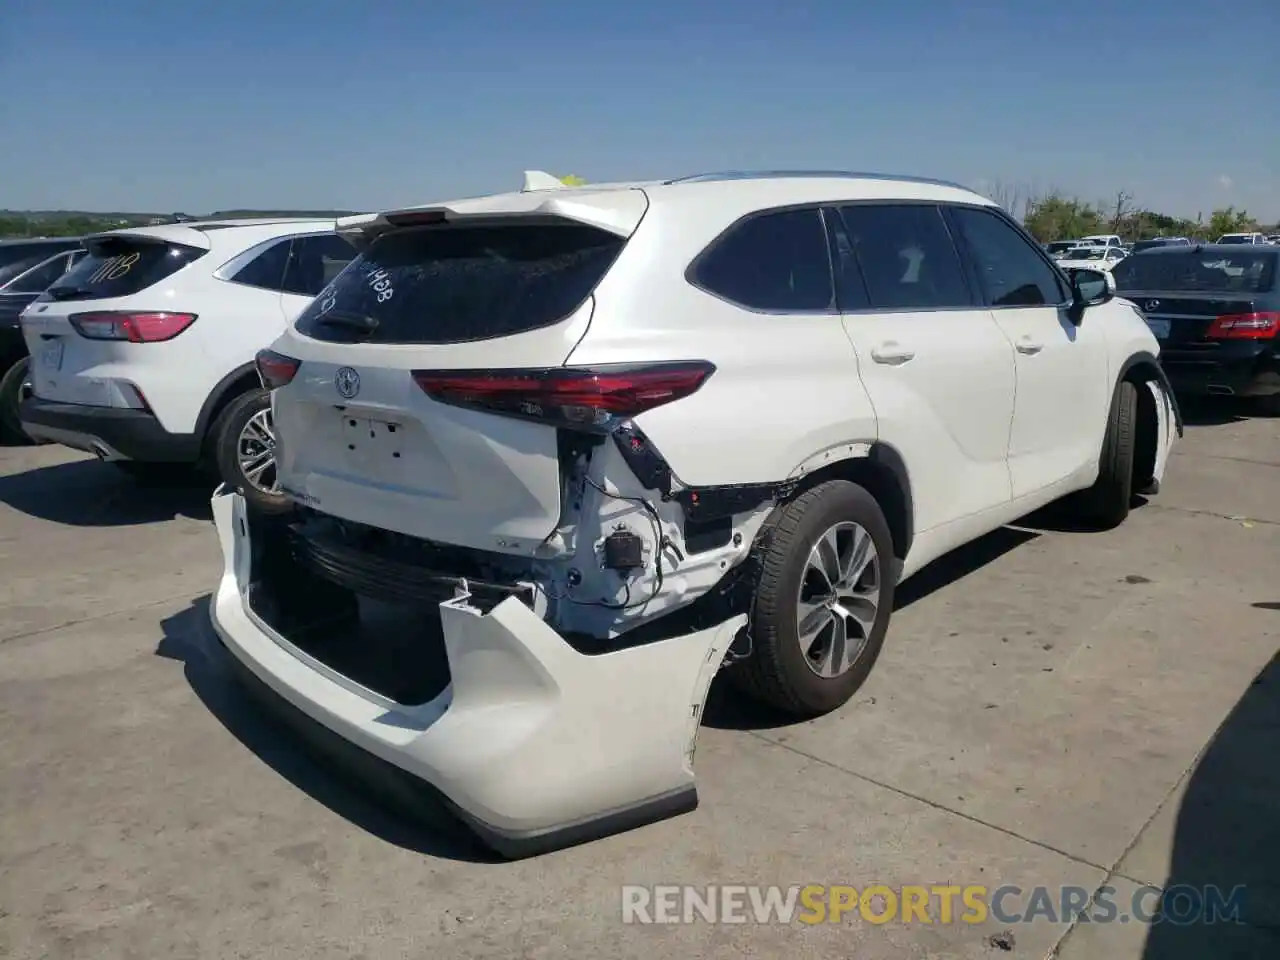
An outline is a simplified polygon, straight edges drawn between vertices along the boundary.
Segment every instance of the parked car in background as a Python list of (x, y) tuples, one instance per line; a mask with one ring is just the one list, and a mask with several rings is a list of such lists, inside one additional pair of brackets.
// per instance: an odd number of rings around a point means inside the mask
[(1225, 234), (1219, 237), (1216, 242), (1217, 244), (1244, 245), (1249, 245), (1266, 244), (1266, 239), (1263, 234), (1256, 232), (1249, 232), (1245, 233), (1231, 233)]
[[(800, 717), (829, 712), (846, 703), (872, 670), (889, 626), (895, 587), (938, 556), (1042, 505), (1074, 493), (1077, 515), (1104, 527), (1124, 521), (1134, 490), (1155, 490), (1180, 424), (1145, 321), (1096, 270), (1065, 276), (1032, 238), (998, 206), (960, 186), (918, 179), (829, 173), (728, 173), (641, 184), (548, 187), (340, 220), (363, 252), (258, 359), (273, 396), (281, 487), (297, 504), (289, 516), (261, 517), (233, 492), (216, 493), (212, 505), (226, 564), (211, 614), (242, 678), (317, 736), (428, 792), (435, 791), (498, 851), (515, 857), (689, 809), (695, 801), (691, 760), (706, 690), (720, 665), (751, 696)], [(362, 625), (357, 595), (377, 597), (403, 610), (398, 627)]]
[(1064, 256), (1071, 250), (1081, 246), (1079, 241), (1071, 240), (1066, 241), (1054, 241), (1044, 245), (1046, 252), (1055, 259), (1059, 259)]
[(1267, 237), (1268, 242), (1274, 245), (1280, 245), (1280, 234), (1274, 234)]
[[(22, 311), (83, 256), (84, 250), (63, 242), (44, 246), (29, 246), (25, 254), (40, 250), (35, 256), (25, 255), (0, 268), (0, 440), (7, 443), (18, 443), (28, 439), (21, 427), (19, 419), (19, 404), (30, 394), (29, 359), (19, 320)], [(50, 256), (50, 249), (59, 250)]]
[(1185, 393), (1257, 397), (1263, 408), (1280, 415), (1280, 290), (1276, 284), (1280, 269), (1280, 247), (1231, 244), (1151, 249), (1126, 259), (1112, 271), (1120, 295), (1134, 302), (1144, 313), (1161, 346), (1161, 360), (1174, 388)]
[(77, 249), (80, 245), (80, 238), (37, 238), (33, 239), (0, 240), (0, 287), (26, 270), (59, 252)]
[(1184, 237), (1158, 237), (1135, 242), (1130, 249), (1130, 255), (1145, 250), (1168, 246), (1191, 246), (1191, 239)]
[(21, 426), (31, 436), (91, 452), (134, 475), (169, 474), (175, 466), (207, 469), (264, 509), (283, 500), (275, 488), (274, 436), (268, 399), (254, 366), (255, 353), (278, 334), (355, 254), (349, 243), (333, 233), (333, 220), (290, 220), (197, 222), (120, 230), (85, 238), (86, 256), (32, 303), (22, 315), (23, 334), (32, 356), (32, 396), (20, 405)]
[(1128, 255), (1121, 247), (1096, 245), (1074, 247), (1056, 261), (1063, 270), (1086, 269), (1108, 271)]
[(1090, 245), (1111, 246), (1120, 247), (1124, 245), (1121, 237), (1117, 235), (1091, 235), (1080, 238), (1078, 245)]

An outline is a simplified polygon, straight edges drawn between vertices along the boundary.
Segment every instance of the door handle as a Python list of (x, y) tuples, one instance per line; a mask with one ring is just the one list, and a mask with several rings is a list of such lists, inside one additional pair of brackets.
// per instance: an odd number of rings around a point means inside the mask
[(892, 341), (890, 341), (871, 349), (871, 357), (875, 362), (890, 365), (899, 365), (908, 361), (914, 357), (914, 352)]
[(1033, 341), (1026, 337), (1024, 337), (1017, 342), (1016, 347), (1017, 351), (1025, 355), (1034, 355), (1040, 352), (1043, 348), (1043, 344), (1038, 342)]

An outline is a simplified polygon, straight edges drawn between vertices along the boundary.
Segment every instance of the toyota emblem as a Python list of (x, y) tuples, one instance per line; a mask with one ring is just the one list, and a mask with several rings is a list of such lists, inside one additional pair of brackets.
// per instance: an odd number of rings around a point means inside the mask
[(1149, 312), (1156, 310), (1159, 306), (1161, 302), (1157, 299), (1153, 299), (1146, 302), (1144, 309)]
[(358, 394), (360, 387), (360, 378), (358, 372), (350, 367), (342, 367), (336, 371), (334, 381), (337, 392), (345, 399), (352, 399)]

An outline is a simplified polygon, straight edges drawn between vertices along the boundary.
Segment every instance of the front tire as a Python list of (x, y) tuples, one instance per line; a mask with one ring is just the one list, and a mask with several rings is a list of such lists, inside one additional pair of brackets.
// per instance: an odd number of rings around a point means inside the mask
[(1133, 494), (1133, 480), (1137, 439), (1138, 401), (1137, 387), (1132, 382), (1122, 381), (1117, 388), (1110, 411), (1100, 459), (1099, 474), (1095, 484), (1080, 495), (1077, 512), (1085, 522), (1102, 530), (1111, 529), (1120, 525), (1129, 515)]
[(745, 660), (732, 666), (727, 674), (748, 695), (787, 714), (809, 718), (830, 712), (845, 704), (864, 683), (880, 653), (892, 610), (894, 593), (892, 537), (880, 506), (862, 486), (836, 479), (819, 484), (780, 508), (767, 526), (770, 538), (762, 556), (749, 629), (753, 647)]
[(279, 490), (275, 456), (276, 444), (269, 391), (256, 387), (232, 400), (219, 416), (211, 437), (214, 462), (221, 479), (244, 497), (247, 503), (262, 514), (285, 514), (293, 508), (292, 500)]

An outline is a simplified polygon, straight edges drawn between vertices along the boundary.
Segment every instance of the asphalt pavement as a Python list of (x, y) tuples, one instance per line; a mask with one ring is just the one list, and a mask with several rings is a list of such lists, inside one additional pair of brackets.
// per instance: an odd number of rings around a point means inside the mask
[[(716, 686), (696, 752), (701, 805), (694, 813), (598, 842), (515, 864), (485, 860), (458, 833), (409, 824), (332, 777), (234, 687), (207, 621), (208, 596), (221, 571), (204, 489), (141, 488), (109, 467), (52, 446), (0, 449), (0, 956), (11, 958), (441, 958), (843, 958), (990, 957), (1135, 958), (1280, 957), (1280, 575), (1280, 420), (1241, 416), (1225, 405), (1196, 411), (1160, 493), (1112, 533), (1080, 533), (1042, 517), (998, 531), (927, 569), (903, 586), (883, 656), (866, 686), (846, 709), (808, 724), (781, 725)], [(1122, 915), (1146, 887), (1247, 889), (1238, 922), (1183, 925), (987, 917), (979, 923), (870, 922), (856, 909), (837, 923), (623, 923), (624, 885), (758, 885), (1019, 887), (1111, 889)]]

